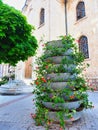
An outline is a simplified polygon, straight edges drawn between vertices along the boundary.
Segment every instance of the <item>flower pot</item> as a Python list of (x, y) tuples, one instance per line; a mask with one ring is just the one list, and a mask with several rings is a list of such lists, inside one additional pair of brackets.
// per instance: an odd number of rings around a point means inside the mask
[[(72, 118), (70, 118), (69, 119), (68, 114), (65, 113), (64, 116), (64, 121), (66, 122), (70, 122), (78, 120), (80, 117), (81, 119), (81, 117), (83, 113), (83, 111), (79, 111), (79, 112), (74, 113), (70, 113), (72, 114)], [(51, 120), (56, 122), (60, 122), (60, 118), (57, 114), (56, 112), (48, 112), (47, 116), (49, 120)]]
[(74, 88), (67, 85), (68, 82), (50, 82), (52, 83), (48, 84), (47, 83), (43, 85), (50, 88), (54, 90), (61, 90), (65, 88), (69, 88), (73, 90)]
[(76, 68), (76, 65), (72, 64), (68, 65), (69, 66), (65, 65), (64, 64), (64, 68), (67, 69), (67, 72), (72, 72), (72, 70)]
[(45, 107), (53, 110), (57, 110), (68, 109), (70, 110), (79, 108), (80, 104), (81, 106), (82, 101), (75, 101), (62, 103), (59, 103), (47, 102), (42, 101), (42, 103)]
[(65, 59), (72, 61), (72, 57), (70, 56), (54, 56), (52, 57), (46, 58), (45, 61), (50, 61), (52, 63), (57, 64), (61, 64), (63, 59), (67, 58)]
[(46, 76), (47, 80), (49, 78), (51, 81), (56, 82), (62, 82), (70, 80), (68, 79), (72, 80), (76, 79), (77, 75), (76, 74), (70, 75), (70, 73), (54, 73), (50, 74), (47, 74)]
[(78, 100), (77, 95), (78, 94), (80, 93), (77, 91), (71, 91), (69, 94), (63, 93), (61, 97), (62, 97), (66, 100), (68, 101), (69, 100)]
[(76, 101), (80, 99), (77, 97), (77, 93), (80, 97), (81, 95), (82, 94), (77, 91), (72, 91), (67, 94), (65, 93), (58, 95), (58, 93), (53, 94), (55, 93), (50, 93), (44, 92), (44, 95), (48, 96), (49, 98), (53, 98), (54, 96), (58, 96), (62, 98), (66, 101), (70, 101), (68, 102), (72, 101)]
[(50, 80), (54, 81), (52, 82), (57, 81), (57, 82), (62, 81), (63, 82), (68, 80), (70, 77), (70, 73), (54, 73), (50, 74), (47, 74), (46, 78), (50, 78)]
[(69, 56), (70, 54), (70, 57), (73, 53), (73, 50), (72, 49), (64, 50), (62, 49), (64, 48), (57, 48), (56, 46), (57, 50), (56, 51), (54, 47), (54, 50), (50, 51), (52, 50), (47, 50), (45, 53), (45, 58), (57, 56)]
[(76, 67), (76, 65), (71, 64), (67, 66), (67, 65), (56, 64), (52, 66), (48, 71), (50, 73), (55, 72), (53, 73), (57, 73), (58, 71), (58, 73), (62, 72), (65, 73), (66, 72), (71, 73)]
[(51, 41), (47, 43), (47, 46), (60, 47), (58, 48), (64, 47), (64, 44), (62, 44), (62, 40), (55, 40), (57, 41), (53, 40), (55, 41)]

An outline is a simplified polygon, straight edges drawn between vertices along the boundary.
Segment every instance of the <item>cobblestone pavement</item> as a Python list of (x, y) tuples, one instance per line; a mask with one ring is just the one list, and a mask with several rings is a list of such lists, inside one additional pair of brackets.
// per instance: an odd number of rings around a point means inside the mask
[[(30, 114), (35, 112), (35, 107), (32, 101), (32, 100), (34, 97), (34, 95), (32, 94), (22, 94), (24, 95), (8, 96), (0, 95), (0, 130), (45, 130), (45, 128), (40, 126), (35, 126), (35, 122), (34, 121), (31, 117)], [(66, 130), (98, 130), (98, 92), (89, 92), (89, 99), (91, 102), (92, 100), (95, 107), (92, 109), (84, 110), (83, 114), (82, 115), (81, 119), (75, 122), (71, 125), (67, 126)], [(57, 124), (54, 125), (53, 124), (51, 130), (59, 130), (59, 125)]]

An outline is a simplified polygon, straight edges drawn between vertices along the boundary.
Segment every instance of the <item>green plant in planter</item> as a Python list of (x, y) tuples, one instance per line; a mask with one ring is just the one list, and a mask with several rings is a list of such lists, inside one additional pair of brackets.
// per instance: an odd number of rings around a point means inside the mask
[(83, 54), (78, 51), (76, 43), (74, 42), (74, 38), (73, 38), (69, 35), (67, 36), (63, 36), (62, 35), (61, 40), (49, 42), (45, 44), (44, 53), (42, 56), (37, 59), (37, 62), (38, 66), (36, 71), (37, 75), (37, 79), (35, 81), (36, 87), (34, 91), (36, 95), (36, 115), (35, 119), (37, 124), (39, 125), (47, 124), (47, 126), (52, 122), (56, 121), (59, 122), (62, 128), (65, 128), (65, 122), (74, 121), (80, 118), (80, 114), (84, 108), (90, 108), (92, 107), (92, 103), (88, 101), (88, 95), (86, 91), (87, 91), (89, 86), (87, 84), (82, 72), (85, 68), (84, 63), (83, 65), (84, 58)]

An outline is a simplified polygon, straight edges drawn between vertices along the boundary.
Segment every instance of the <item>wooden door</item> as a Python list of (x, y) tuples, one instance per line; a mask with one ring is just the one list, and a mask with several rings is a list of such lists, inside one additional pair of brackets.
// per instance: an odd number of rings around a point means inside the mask
[(28, 58), (28, 59), (25, 63), (25, 78), (29, 79), (27, 78), (32, 78), (32, 57)]

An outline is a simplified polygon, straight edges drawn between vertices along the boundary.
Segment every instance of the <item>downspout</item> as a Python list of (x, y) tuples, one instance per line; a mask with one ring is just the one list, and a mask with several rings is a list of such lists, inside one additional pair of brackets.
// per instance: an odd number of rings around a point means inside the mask
[(23, 13), (23, 9), (24, 9), (26, 5), (28, 0), (25, 0), (25, 3), (23, 7), (22, 6), (22, 11)]
[(68, 35), (68, 28), (67, 15), (67, 0), (65, 0), (65, 27), (66, 35)]
[(50, 0), (49, 1), (49, 40), (48, 38), (49, 42), (51, 38), (51, 19), (50, 14), (51, 16), (50, 12), (51, 14), (50, 7)]

